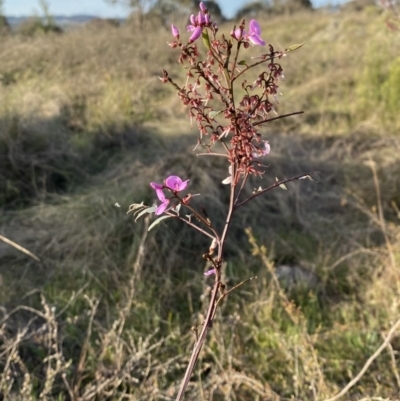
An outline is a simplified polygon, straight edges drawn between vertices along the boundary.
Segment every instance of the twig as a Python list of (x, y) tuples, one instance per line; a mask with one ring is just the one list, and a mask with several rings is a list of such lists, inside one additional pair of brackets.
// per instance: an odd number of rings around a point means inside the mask
[(244, 284), (248, 282), (254, 280), (252, 279), (257, 279), (257, 276), (254, 276), (249, 278), (245, 280), (244, 280), (233, 287), (231, 288), (220, 296), (216, 303), (216, 308), (220, 302), (224, 298), (232, 292)]
[(15, 248), (23, 253), (24, 253), (32, 258), (37, 261), (40, 262), (40, 259), (35, 255), (31, 252), (25, 248), (10, 240), (1, 235), (0, 236), (0, 240), (1, 240), (9, 245), (13, 246)]
[[(400, 393), (400, 377), (399, 373), (397, 369), (396, 359), (393, 348), (390, 342), (387, 345), (387, 349), (388, 349), (392, 364), (393, 373), (395, 377), (397, 382), (397, 386)], [(383, 333), (382, 336), (384, 339)]]
[(268, 191), (280, 186), (283, 184), (305, 178), (311, 176), (316, 173), (315, 171), (311, 172), (310, 172), (306, 173), (286, 179), (278, 181), (268, 187), (257, 192), (251, 195), (251, 196), (235, 206), (235, 210), (240, 207), (247, 203), (249, 201)]
[(382, 352), (388, 345), (392, 338), (397, 328), (400, 327), (400, 318), (392, 327), (389, 332), (386, 338), (381, 345), (375, 352), (367, 361), (356, 377), (351, 380), (338, 394), (332, 397), (323, 401), (336, 401), (348, 392), (363, 376), (366, 371), (373, 362)]
[(294, 112), (286, 114), (281, 115), (276, 117), (267, 119), (260, 121), (254, 123), (253, 126), (261, 125), (262, 124), (272, 121), (284, 118), (295, 115), (303, 114), (305, 112), (303, 111), (297, 111), (299, 112)]

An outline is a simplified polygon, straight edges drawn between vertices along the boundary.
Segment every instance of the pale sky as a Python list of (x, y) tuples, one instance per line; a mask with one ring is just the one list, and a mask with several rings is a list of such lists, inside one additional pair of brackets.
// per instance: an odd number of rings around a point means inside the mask
[[(61, 15), (86, 14), (95, 15), (103, 17), (125, 17), (129, 14), (127, 7), (121, 6), (114, 6), (109, 4), (104, 0), (47, 0), (49, 6), (50, 13), (54, 15)], [(5, 15), (14, 16), (25, 16), (40, 12), (39, 0), (3, 0), (4, 6), (4, 11)], [(248, 2), (245, 0), (217, 0), (222, 9), (224, 15), (228, 17), (232, 17), (238, 9)], [(324, 0), (313, 0), (314, 4), (317, 5), (324, 3)], [(343, 0), (332, 0), (331, 3), (338, 3), (343, 2)]]

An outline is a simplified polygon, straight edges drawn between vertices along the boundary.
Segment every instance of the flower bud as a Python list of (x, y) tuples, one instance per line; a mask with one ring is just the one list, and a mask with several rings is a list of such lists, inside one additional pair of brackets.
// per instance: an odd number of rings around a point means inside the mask
[(199, 11), (197, 19), (198, 24), (201, 25), (205, 24), (205, 18), (204, 14), (200, 11)]
[(180, 36), (178, 28), (173, 24), (171, 26), (172, 35), (177, 39), (179, 39), (179, 34)]
[(202, 32), (202, 28), (201, 26), (197, 26), (193, 31), (193, 32), (190, 38), (189, 39), (189, 43), (193, 43), (195, 41), (201, 36)]

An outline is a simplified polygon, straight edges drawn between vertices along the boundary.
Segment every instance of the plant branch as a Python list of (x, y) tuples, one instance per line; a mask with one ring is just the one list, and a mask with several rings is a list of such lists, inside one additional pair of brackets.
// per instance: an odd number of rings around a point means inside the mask
[(253, 126), (255, 126), (263, 124), (267, 122), (269, 122), (280, 119), (288, 117), (295, 115), (303, 114), (305, 112), (303, 111), (297, 111), (299, 112), (294, 112), (282, 115), (272, 118), (267, 119), (260, 121), (254, 123)]
[(222, 294), (217, 300), (215, 309), (215, 311), (217, 307), (222, 300), (224, 298), (230, 294), (232, 292), (244, 284), (248, 282), (254, 280), (252, 279), (257, 279), (257, 276), (254, 276), (244, 280), (231, 288), (227, 291)]
[(309, 176), (311, 176), (316, 172), (308, 172), (291, 178), (278, 181), (268, 187), (253, 194), (251, 196), (235, 206), (235, 210), (236, 209), (242, 206), (251, 200), (259, 196), (264, 193), (273, 189), (280, 186), (281, 185), (289, 182), (298, 180), (303, 179)]
[(238, 73), (240, 74), (237, 75), (232, 79), (232, 83), (243, 74), (252, 68), (268, 61), (272, 61), (271, 60), (276, 57), (270, 57), (266, 59), (264, 59), (249, 66), (245, 66), (247, 67)]
[(176, 215), (170, 212), (166, 212), (166, 214), (172, 217), (178, 218), (179, 219), (188, 225), (194, 228), (203, 234), (207, 236), (212, 239), (216, 238), (215, 237), (200, 227), (178, 215)]
[(212, 325), (212, 319), (214, 315), (214, 309), (215, 311), (217, 297), (221, 284), (220, 280), (218, 279), (219, 275), (216, 275), (216, 280), (214, 286), (207, 313), (202, 329), (193, 349), (188, 365), (177, 396), (175, 401), (182, 401), (184, 393), (187, 387), (195, 366), (197, 362), (200, 352), (204, 343), (208, 332)]
[[(235, 180), (232, 180), (231, 187), (230, 202), (224, 228), (220, 239), (217, 235), (218, 247), (218, 255), (216, 261), (213, 261), (214, 267), (216, 268), (215, 281), (206, 317), (202, 329), (193, 349), (186, 371), (177, 396), (176, 401), (181, 401), (190, 379), (209, 330), (211, 328), (217, 305), (217, 298), (221, 285), (221, 278), (220, 269), (222, 261), (223, 250), (224, 244), (230, 224), (233, 212), (234, 212), (235, 186), (236, 188)], [(234, 167), (234, 163), (232, 163), (232, 175), (235, 175)]]

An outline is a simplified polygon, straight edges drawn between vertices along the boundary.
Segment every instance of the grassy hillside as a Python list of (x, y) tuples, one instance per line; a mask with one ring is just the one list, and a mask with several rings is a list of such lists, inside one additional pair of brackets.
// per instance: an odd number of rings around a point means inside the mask
[[(163, 67), (177, 80), (186, 78), (176, 61), (178, 54), (165, 45), (170, 39), (170, 30), (153, 21), (138, 27), (89, 26), (60, 35), (6, 36), (0, 42), (0, 234), (32, 252), (40, 262), (0, 240), (0, 393), (4, 400), (174, 400), (195, 339), (191, 328), (202, 324), (213, 279), (203, 277), (205, 263), (201, 256), (209, 244), (203, 238), (175, 221), (168, 221), (147, 234), (148, 219), (136, 222), (126, 212), (132, 202), (152, 203), (155, 195), (148, 184), (173, 173), (191, 179), (191, 190), (200, 193), (212, 220), (221, 223), (229, 193), (220, 181), (226, 177), (226, 167), (217, 159), (196, 157), (192, 150), (198, 137), (175, 93), (158, 79)], [(285, 78), (277, 109), (280, 114), (303, 110), (305, 114), (274, 122), (263, 133), (271, 143), (267, 181), (317, 169), (320, 183), (300, 182), (258, 198), (235, 217), (229, 237), (224, 274), (228, 287), (255, 275), (259, 277), (239, 288), (222, 305), (188, 390), (187, 400), (324, 400), (337, 394), (359, 372), (400, 316), (400, 118), (400, 35), (387, 29), (384, 14), (372, 7), (360, 12), (332, 13), (316, 12), (276, 17), (261, 16), (263, 38), (279, 50), (304, 41), (306, 45), (282, 60)], [(341, 399), (396, 399), (400, 391), (400, 330), (362, 377)], [(220, 28), (230, 33), (230, 24)]]

